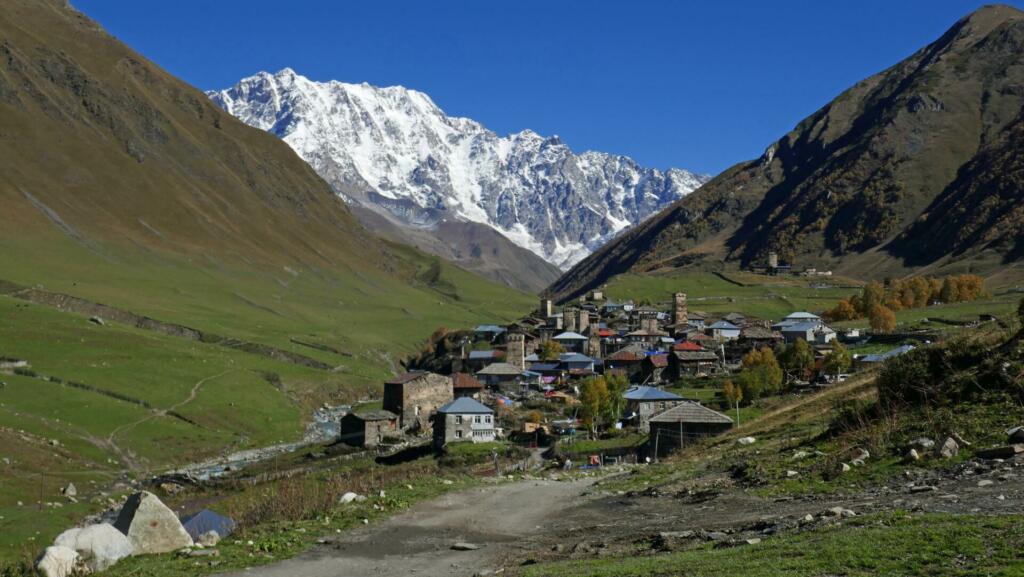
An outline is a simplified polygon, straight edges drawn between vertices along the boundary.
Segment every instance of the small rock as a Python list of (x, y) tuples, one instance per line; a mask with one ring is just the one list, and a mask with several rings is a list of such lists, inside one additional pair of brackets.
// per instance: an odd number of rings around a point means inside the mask
[(105, 322), (101, 317), (95, 316), (93, 316), (89, 318), (89, 322), (90, 322), (99, 326), (105, 326)]
[(800, 474), (796, 471), (792, 470), (787, 470), (786, 475), (787, 478), (790, 478), (798, 476)]
[(801, 522), (804, 524), (813, 523), (815, 519), (813, 515), (809, 514), (807, 514), (802, 518)]
[(868, 460), (870, 457), (870, 453), (866, 449), (859, 447), (854, 449), (851, 459), (854, 461), (859, 461), (863, 462)]
[(933, 448), (936, 442), (929, 438), (921, 437), (910, 442), (908, 446), (910, 449), (914, 449), (919, 452), (926, 451)]
[(455, 542), (451, 547), (452, 550), (461, 551), (471, 551), (480, 549), (480, 545), (472, 543), (466, 542)]
[(737, 442), (741, 445), (750, 445), (756, 442), (756, 439), (753, 437), (742, 437), (737, 440)]
[(338, 502), (342, 504), (347, 504), (359, 500), (359, 495), (353, 492), (347, 492), (341, 496)]
[(935, 491), (937, 490), (937, 487), (929, 485), (915, 485), (910, 488), (910, 493), (921, 493)]
[(761, 543), (761, 539), (759, 538), (750, 538), (743, 541), (741, 542), (748, 545), (755, 545)]
[(846, 463), (841, 463), (840, 467), (839, 469), (840, 473), (845, 473), (850, 471), (851, 469), (850, 465)]
[(985, 487), (989, 486), (994, 485), (994, 481), (987, 479), (982, 480), (978, 481), (977, 486), (980, 487)]
[(1024, 443), (1024, 426), (1017, 426), (1007, 430), (1006, 433), (1008, 437), (1008, 443)]
[(920, 460), (920, 455), (915, 448), (910, 448), (905, 455), (905, 460), (908, 462), (915, 462)]
[(726, 539), (729, 537), (726, 533), (718, 531), (709, 531), (706, 536), (707, 540), (714, 541), (721, 541)]
[(200, 535), (196, 540), (196, 544), (205, 547), (214, 547), (220, 542), (221, 538), (220, 534), (214, 530), (210, 530)]
[(68, 483), (61, 491), (62, 494), (67, 497), (73, 497), (77, 496), (77, 489), (73, 483)]
[(959, 446), (955, 440), (951, 437), (947, 437), (938, 451), (939, 456), (947, 459), (955, 457), (959, 452)]

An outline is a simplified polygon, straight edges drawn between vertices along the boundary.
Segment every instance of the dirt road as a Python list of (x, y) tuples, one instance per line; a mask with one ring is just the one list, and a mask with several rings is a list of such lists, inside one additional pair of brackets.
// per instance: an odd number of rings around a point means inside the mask
[[(586, 479), (573, 481), (534, 480), (489, 486), (451, 494), (417, 506), (384, 522), (339, 536), (333, 541), (296, 558), (266, 567), (255, 568), (230, 575), (252, 577), (405, 577), (410, 575), (468, 577), (482, 571), (493, 570), (501, 566), (501, 559), (519, 552), (563, 512), (575, 508), (588, 499), (582, 495), (594, 480)], [(466, 542), (481, 546), (478, 550), (458, 551), (451, 549), (456, 542)]]

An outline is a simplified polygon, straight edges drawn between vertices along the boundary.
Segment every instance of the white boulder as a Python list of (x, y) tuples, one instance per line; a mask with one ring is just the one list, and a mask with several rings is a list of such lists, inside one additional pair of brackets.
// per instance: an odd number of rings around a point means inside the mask
[(76, 551), (93, 571), (103, 571), (133, 553), (133, 546), (127, 537), (113, 526), (107, 523), (103, 523), (80, 528), (70, 529), (57, 537), (54, 543), (57, 546), (67, 547)]
[(750, 445), (756, 442), (756, 439), (753, 437), (742, 437), (737, 440), (738, 443), (742, 445)]
[(38, 559), (36, 566), (37, 570), (46, 577), (69, 577), (73, 575), (80, 575), (88, 573), (88, 569), (83, 563), (78, 553), (73, 549), (61, 546), (49, 546)]

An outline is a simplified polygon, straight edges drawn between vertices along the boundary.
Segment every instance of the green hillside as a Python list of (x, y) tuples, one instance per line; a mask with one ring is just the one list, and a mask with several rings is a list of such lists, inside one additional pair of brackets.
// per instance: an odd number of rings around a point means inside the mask
[[(136, 54), (61, 0), (13, 0), (0, 4), (0, 270), (0, 357), (25, 360), (31, 366), (0, 374), (0, 443), (0, 556), (19, 553), (40, 530), (40, 543), (87, 511), (102, 507), (112, 482), (141, 477), (233, 450), (299, 440), (314, 408), (378, 395), (382, 382), (438, 328), (510, 321), (535, 306), (533, 297), (479, 277), (422, 252), (375, 237), (361, 226), (329, 187), (286, 144), (221, 112), (199, 92)], [(70, 481), (80, 488), (78, 505), (61, 498), (58, 489)], [(89, 319), (98, 304), (116, 308), (100, 322)], [(146, 330), (162, 323), (174, 323), (175, 330)]]

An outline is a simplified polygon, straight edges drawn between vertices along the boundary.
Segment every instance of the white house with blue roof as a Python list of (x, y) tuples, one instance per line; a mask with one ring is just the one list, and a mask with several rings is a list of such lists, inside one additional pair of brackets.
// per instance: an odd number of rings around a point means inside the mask
[(450, 442), (487, 442), (495, 440), (496, 434), (494, 410), (469, 397), (460, 397), (440, 407), (434, 419), (433, 428), (434, 433), (433, 438), (434, 445), (439, 448)]

